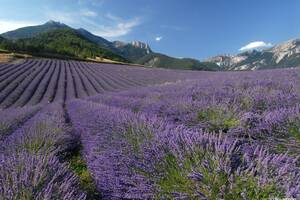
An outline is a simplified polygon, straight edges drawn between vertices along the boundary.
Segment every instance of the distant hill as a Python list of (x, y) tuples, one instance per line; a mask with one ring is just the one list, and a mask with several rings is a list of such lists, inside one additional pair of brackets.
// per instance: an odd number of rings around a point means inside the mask
[(20, 39), (31, 38), (36, 36), (39, 34), (54, 30), (61, 29), (66, 29), (68, 28), (76, 31), (84, 37), (92, 42), (93, 42), (106, 47), (113, 47), (113, 44), (107, 40), (101, 37), (94, 35), (86, 30), (82, 28), (76, 29), (74, 29), (63, 23), (58, 22), (51, 20), (44, 24), (35, 26), (30, 26), (18, 29), (1, 34), (1, 36), (7, 39), (14, 40)]
[(207, 62), (216, 63), (221, 69), (228, 70), (250, 70), (263, 69), (278, 68), (295, 67), (300, 66), (300, 39), (294, 39), (275, 46), (271, 48), (260, 51), (255, 50), (241, 53), (237, 55), (223, 55), (217, 56), (207, 59)]
[(56, 22), (51, 20), (44, 24), (35, 26), (30, 26), (22, 28), (21, 28), (11, 31), (1, 34), (1, 36), (7, 39), (14, 40), (20, 39), (29, 38), (33, 37), (41, 33), (45, 33), (45, 32), (53, 30), (60, 29), (70, 28), (70, 27), (62, 23)]
[(129, 62), (126, 59), (88, 40), (80, 34), (75, 30), (68, 28), (64, 28), (60, 29), (56, 29), (39, 34), (33, 37), (24, 39), (19, 39), (11, 42), (4, 48), (13, 51), (21, 51), (28, 52), (39, 55), (52, 56), (59, 56), (61, 55), (69, 57), (84, 58), (94, 58), (97, 56), (123, 62)]
[(195, 59), (185, 58), (180, 59), (178, 58), (170, 57), (162, 54), (156, 53), (151, 53), (136, 61), (136, 63), (145, 65), (151, 67), (158, 67), (174, 69), (179, 69), (200, 70), (218, 70), (219, 66), (213, 63), (203, 62), (201, 62)]

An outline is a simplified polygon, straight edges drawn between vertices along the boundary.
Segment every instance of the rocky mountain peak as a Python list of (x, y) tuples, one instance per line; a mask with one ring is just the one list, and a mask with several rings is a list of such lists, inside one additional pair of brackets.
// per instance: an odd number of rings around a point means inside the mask
[(276, 63), (278, 63), (282, 61), (282, 59), (287, 58), (300, 53), (300, 39), (293, 39), (286, 42), (279, 44), (268, 50), (266, 51), (269, 52), (270, 52), (274, 54), (274, 57), (276, 61)]
[(119, 48), (129, 48), (127, 47), (131, 48), (134, 47), (134, 48), (142, 50), (142, 51), (146, 53), (143, 54), (150, 54), (152, 51), (149, 45), (143, 42), (139, 41), (124, 42), (120, 41), (115, 41), (113, 42), (114, 46), (114, 47)]
[(277, 45), (270, 49), (270, 51), (275, 52), (284, 51), (288, 51), (292, 50), (296, 48), (300, 48), (300, 39), (294, 39), (292, 40), (288, 40), (288, 41)]
[(49, 21), (45, 23), (45, 25), (58, 26), (68, 26), (63, 23), (57, 21), (51, 20), (49, 20)]
[(131, 45), (138, 48), (145, 49), (150, 49), (149, 45), (143, 42), (137, 41), (133, 41), (129, 43), (131, 44)]
[(113, 43), (116, 48), (124, 47), (124, 46), (128, 44), (128, 43), (121, 41), (114, 41)]
[(244, 55), (237, 55), (235, 56), (231, 55), (227, 54), (229, 55), (220, 55), (212, 57), (206, 60), (207, 62), (211, 62), (217, 64), (220, 68), (226, 67), (224, 68), (229, 67), (246, 59), (248, 57)]

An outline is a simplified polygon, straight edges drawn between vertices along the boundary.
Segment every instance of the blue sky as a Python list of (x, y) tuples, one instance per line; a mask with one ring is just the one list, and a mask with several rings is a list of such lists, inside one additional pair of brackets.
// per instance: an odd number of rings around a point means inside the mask
[(300, 0), (294, 0), (180, 0), (25, 0), (0, 0), (0, 33), (24, 26), (39, 24), (43, 23), (51, 19), (65, 23), (76, 28), (82, 27), (109, 40), (122, 40), (126, 41), (139, 40), (150, 44), (153, 50), (177, 57), (190, 57), (202, 59), (219, 54), (235, 54), (243, 50), (267, 47), (294, 38), (300, 38)]

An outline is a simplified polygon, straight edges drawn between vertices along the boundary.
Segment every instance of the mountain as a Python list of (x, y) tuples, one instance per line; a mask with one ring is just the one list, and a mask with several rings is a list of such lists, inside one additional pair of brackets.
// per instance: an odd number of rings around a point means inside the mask
[(99, 36), (97, 36), (82, 28), (78, 28), (80, 29), (75, 30), (79, 33), (84, 37), (92, 42), (107, 48), (115, 50), (114, 47), (113, 43), (112, 43), (109, 41)]
[(1, 34), (1, 36), (7, 39), (15, 40), (20, 39), (30, 38), (34, 37), (39, 34), (47, 32), (53, 30), (61, 29), (65, 29), (67, 28), (75, 30), (84, 37), (92, 42), (96, 43), (105, 47), (109, 48), (113, 47), (113, 44), (107, 40), (101, 37), (94, 35), (86, 30), (82, 28), (76, 29), (74, 29), (70, 27), (65, 24), (51, 20), (44, 24), (35, 26), (30, 26), (18, 29)]
[(157, 53), (151, 53), (136, 61), (136, 63), (144, 65), (150, 67), (157, 67), (175, 69), (179, 69), (200, 70), (218, 70), (219, 66), (217, 64), (206, 62), (201, 62), (195, 59), (185, 58), (179, 59), (181, 58), (176, 58), (161, 54)]
[(210, 58), (205, 61), (217, 64), (221, 69), (228, 70), (252, 70), (261, 69), (280, 68), (293, 67), (300, 66), (300, 39), (294, 39), (275, 46), (271, 48), (260, 51), (255, 50), (251, 51), (244, 52), (237, 55), (221, 55)]
[(35, 55), (47, 56), (64, 57), (71, 57), (84, 59), (89, 58), (103, 57), (104, 58), (115, 60), (115, 61), (128, 62), (127, 60), (120, 56), (90, 41), (77, 32), (76, 30), (68, 28), (62, 29), (56, 29), (41, 33), (35, 36), (30, 38), (20, 39), (13, 41), (6, 47), (6, 49), (14, 51), (29, 52)]
[(62, 23), (53, 21), (51, 20), (44, 24), (35, 26), (30, 26), (21, 28), (11, 31), (1, 34), (1, 36), (7, 39), (14, 40), (20, 39), (29, 38), (33, 37), (41, 33), (45, 33), (45, 32), (53, 30), (60, 29), (70, 28), (70, 27)]
[(295, 40), (290, 40), (286, 42), (275, 46), (267, 51), (267, 52), (272, 53), (273, 57), (273, 61), (275, 62), (276, 66), (289, 67), (291, 67), (300, 66), (300, 39), (293, 39)]
[(32, 38), (42, 33), (46, 33), (46, 32), (60, 29), (71, 29), (77, 32), (89, 41), (109, 50), (116, 54), (120, 55), (128, 60), (133, 61), (147, 54), (147, 52), (152, 52), (149, 46), (143, 43), (138, 41), (132, 42), (127, 43), (118, 41), (114, 42), (111, 42), (99, 36), (95, 35), (88, 31), (82, 28), (74, 29), (62, 23), (51, 20), (44, 24), (35, 26), (30, 26), (18, 29), (1, 34), (1, 36), (7, 39), (14, 40)]
[(152, 53), (152, 51), (148, 44), (138, 41), (133, 41), (128, 43), (119, 41), (115, 41), (114, 43), (113, 41), (113, 46), (116, 48), (118, 53), (129, 60), (133, 62), (135, 62), (139, 59), (151, 53)]

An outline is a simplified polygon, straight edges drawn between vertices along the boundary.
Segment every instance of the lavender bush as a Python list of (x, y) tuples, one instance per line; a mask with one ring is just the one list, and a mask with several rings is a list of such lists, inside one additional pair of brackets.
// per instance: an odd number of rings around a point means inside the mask
[(0, 112), (0, 140), (4, 139), (5, 137), (11, 133), (20, 126), (28, 119), (34, 115), (40, 108), (40, 106), (34, 106), (32, 107), (28, 106), (30, 107), (25, 107), (17, 109), (13, 108), (2, 110)]
[[(123, 197), (137, 199), (153, 198), (166, 199), (174, 198), (193, 199), (201, 198), (206, 199), (260, 199), (274, 197), (299, 197), (299, 180), (300, 172), (296, 165), (297, 160), (285, 155), (277, 155), (268, 153), (264, 148), (239, 142), (240, 141), (209, 133), (199, 132), (162, 121), (154, 117), (141, 116), (128, 111), (81, 101), (70, 103), (70, 115), (76, 128), (81, 131), (85, 156), (89, 168), (95, 176), (98, 189), (105, 194), (104, 198), (110, 199)], [(249, 146), (246, 150), (244, 146)]]
[(52, 104), (45, 107), (29, 120), (21, 127), (15, 131), (1, 142), (0, 155), (1, 159), (0, 166), (0, 197), (7, 199), (85, 199), (86, 195), (79, 188), (78, 178), (71, 172), (65, 164), (60, 162), (58, 155), (65, 150), (68, 143), (64, 142), (69, 136), (66, 128), (64, 124), (64, 113), (60, 104)]
[(85, 194), (80, 192), (78, 188), (77, 178), (69, 171), (67, 167), (61, 164), (53, 154), (33, 154), (26, 151), (11, 153), (8, 155), (1, 155), (0, 162), (0, 195), (1, 199), (38, 199), (42, 200), (49, 199), (66, 199), (71, 200), (76, 199), (85, 200)]

